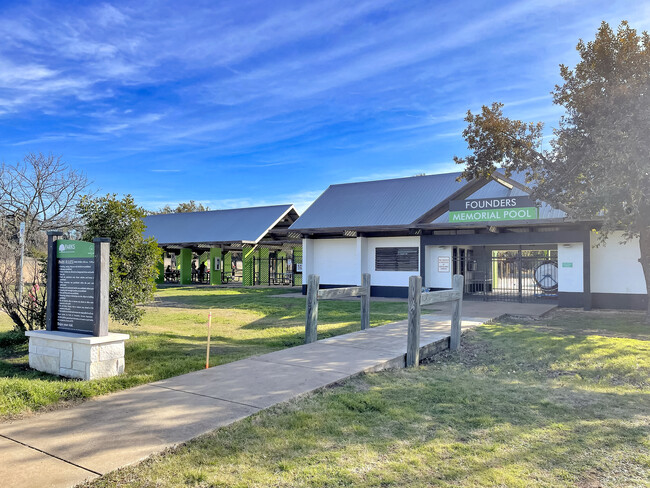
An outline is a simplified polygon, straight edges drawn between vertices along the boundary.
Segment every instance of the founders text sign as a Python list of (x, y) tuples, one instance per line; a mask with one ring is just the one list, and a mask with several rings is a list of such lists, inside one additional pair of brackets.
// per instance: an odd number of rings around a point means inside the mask
[(94, 327), (94, 317), (95, 261), (94, 257), (95, 251), (95, 244), (83, 241), (57, 240), (56, 245), (58, 274), (58, 300), (56, 321), (57, 329), (62, 331), (79, 332), (92, 334)]
[(507, 221), (516, 220), (533, 220), (538, 218), (538, 209), (533, 201), (528, 196), (519, 196), (515, 197), (493, 198), (458, 200), (450, 201), (449, 212), (449, 223), (475, 222)]

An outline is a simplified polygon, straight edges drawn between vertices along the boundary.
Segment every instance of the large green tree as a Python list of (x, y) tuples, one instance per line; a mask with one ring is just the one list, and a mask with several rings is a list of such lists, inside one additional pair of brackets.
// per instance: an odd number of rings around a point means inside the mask
[[(463, 133), (471, 153), (464, 158), (454, 157), (457, 163), (465, 165), (463, 178), (488, 176), (501, 167), (508, 173), (516, 171), (525, 172), (528, 182), (532, 183), (534, 197), (567, 209), (573, 217), (600, 222), (600, 235), (604, 239), (615, 230), (623, 230), (626, 241), (638, 237), (642, 265), (648, 290), (650, 290), (650, 37), (646, 31), (640, 35), (624, 21), (615, 32), (603, 21), (594, 40), (589, 42), (580, 41), (576, 47), (581, 59), (573, 69), (561, 64), (560, 71), (563, 82), (552, 91), (554, 103), (563, 106), (566, 110), (547, 149), (542, 147), (543, 127), (541, 123), (527, 123), (505, 117), (500, 103), (484, 106), (479, 114), (467, 113), (468, 126)], [(647, 318), (650, 322), (650, 299)]]
[(128, 195), (119, 200), (115, 194), (96, 198), (83, 198), (77, 208), (84, 220), (85, 225), (82, 236), (83, 240), (89, 241), (97, 237), (107, 237), (111, 238), (110, 249), (110, 267), (109, 312), (112, 318), (128, 324), (138, 324), (144, 312), (138, 305), (151, 300), (155, 289), (155, 279), (158, 274), (157, 265), (161, 258), (161, 252), (153, 238), (143, 238), (145, 225), (142, 219), (146, 214), (145, 210), (136, 205), (132, 197)]

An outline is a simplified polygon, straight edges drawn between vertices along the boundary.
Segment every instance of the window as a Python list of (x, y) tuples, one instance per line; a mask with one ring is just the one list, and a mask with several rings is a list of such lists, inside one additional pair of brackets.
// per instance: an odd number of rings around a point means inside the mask
[(419, 247), (384, 247), (380, 248), (376, 248), (375, 261), (375, 271), (418, 271), (419, 251)]

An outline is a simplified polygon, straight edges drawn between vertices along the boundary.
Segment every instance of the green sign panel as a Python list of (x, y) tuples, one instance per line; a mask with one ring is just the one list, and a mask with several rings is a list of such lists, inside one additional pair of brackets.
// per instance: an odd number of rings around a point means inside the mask
[(525, 220), (534, 220), (538, 219), (538, 209), (530, 198), (526, 196), (519, 196), (517, 197), (491, 198), (461, 200), (451, 201), (449, 208), (449, 223), (478, 222), (508, 221)]
[(538, 209), (535, 207), (524, 207), (526, 208), (503, 209), (481, 210), (457, 211), (449, 213), (449, 222), (453, 223), (460, 222), (502, 221), (519, 220), (533, 220), (538, 218)]
[(563, 262), (562, 265), (563, 268), (572, 268), (573, 266), (573, 262)]
[(95, 248), (95, 244), (90, 242), (71, 240), (64, 240), (60, 239), (56, 241), (57, 257), (60, 258), (94, 258)]

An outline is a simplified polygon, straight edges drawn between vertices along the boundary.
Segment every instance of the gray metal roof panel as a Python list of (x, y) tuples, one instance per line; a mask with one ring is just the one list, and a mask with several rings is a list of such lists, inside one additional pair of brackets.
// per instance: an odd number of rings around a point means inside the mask
[(154, 237), (159, 244), (237, 242), (257, 242), (281, 219), (293, 209), (293, 205), (276, 205), (270, 206), (197, 212), (164, 214), (144, 217), (144, 222), (147, 227), (144, 233), (144, 237)]
[(331, 185), (302, 215), (291, 227), (291, 230), (370, 227), (375, 226), (399, 226), (408, 225), (466, 184), (455, 180), (461, 173), (451, 173), (364, 182)]

